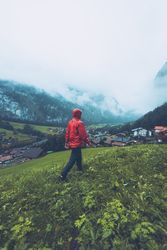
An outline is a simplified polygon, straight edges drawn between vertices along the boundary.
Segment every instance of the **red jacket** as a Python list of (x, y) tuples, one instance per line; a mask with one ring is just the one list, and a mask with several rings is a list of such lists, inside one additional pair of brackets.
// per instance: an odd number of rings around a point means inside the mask
[(84, 146), (84, 143), (86, 143), (90, 145), (90, 143), (87, 132), (86, 131), (84, 123), (79, 119), (75, 118), (73, 118), (73, 119), (69, 121), (66, 131), (65, 139), (66, 143), (68, 143), (70, 148), (72, 149)]

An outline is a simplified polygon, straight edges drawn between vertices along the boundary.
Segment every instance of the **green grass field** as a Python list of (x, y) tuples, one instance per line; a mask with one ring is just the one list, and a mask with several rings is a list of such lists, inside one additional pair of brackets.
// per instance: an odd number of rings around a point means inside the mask
[(8, 139), (11, 138), (15, 139), (21, 142), (22, 141), (30, 140), (31, 138), (32, 137), (26, 134), (16, 132), (16, 134), (14, 131), (8, 130), (1, 128), (0, 129), (0, 133), (4, 133), (5, 134), (4, 138)]
[(106, 123), (102, 124), (93, 124), (88, 126), (88, 129), (95, 129), (102, 128), (108, 125), (112, 126), (112, 124), (109, 124)]
[(69, 156), (70, 151), (59, 152), (50, 154), (44, 157), (13, 167), (0, 170), (0, 249), (7, 250), (102, 250), (167, 250), (167, 244), (167, 145), (138, 145), (138, 146), (119, 148), (114, 147), (108, 148), (92, 148), (83, 150), (84, 164), (84, 173), (77, 172), (75, 166), (71, 171), (66, 182), (62, 182), (58, 180), (58, 176)]
[[(5, 134), (4, 138), (7, 139), (11, 138), (15, 139), (20, 142), (32, 140), (31, 136), (24, 133), (17, 132), (17, 129), (23, 129), (26, 124), (24, 123), (14, 122), (10, 122), (14, 129), (14, 131), (1, 128), (0, 129), (0, 133), (4, 133)], [(43, 126), (30, 124), (34, 129), (35, 130), (42, 132), (42, 133), (52, 135), (59, 134), (60, 127), (47, 126)]]
[[(59, 129), (59, 128), (55, 126), (56, 127), (50, 126), (44, 126), (40, 125), (28, 124), (31, 126), (36, 130), (41, 132), (44, 133), (53, 135), (57, 133)], [(27, 125), (25, 123), (11, 122), (10, 123), (14, 128), (15, 129), (23, 129), (24, 127), (24, 125)]]
[[(64, 165), (68, 159), (70, 152), (69, 150), (65, 151), (59, 152), (49, 154), (44, 157), (30, 161), (24, 163), (13, 167), (9, 167), (1, 169), (0, 168), (0, 173), (1, 177), (9, 175), (25, 174), (31, 171), (40, 171), (46, 169), (52, 168), (54, 164), (55, 165), (58, 165), (59, 170), (60, 168), (60, 167)], [(102, 149), (104, 152), (108, 149), (106, 148), (96, 148), (98, 149), (92, 148), (88, 148), (90, 149), (83, 149), (83, 157), (85, 161), (89, 158), (87, 157), (94, 157), (99, 151), (100, 153)]]

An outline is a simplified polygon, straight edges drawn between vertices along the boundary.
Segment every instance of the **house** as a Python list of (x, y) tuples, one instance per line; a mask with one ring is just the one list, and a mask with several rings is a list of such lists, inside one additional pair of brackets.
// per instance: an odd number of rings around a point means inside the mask
[(125, 137), (125, 135), (123, 134), (119, 134), (115, 136), (107, 136), (104, 142), (105, 145), (108, 146), (123, 146), (127, 145), (130, 141), (130, 138), (129, 137)]
[(112, 144), (112, 146), (126, 146), (127, 144), (125, 142), (113, 141)]
[(139, 127), (139, 128), (132, 129), (133, 137), (146, 137), (148, 133), (148, 131), (147, 130), (142, 128), (143, 127)]
[(155, 125), (154, 130), (156, 134), (161, 133), (167, 133), (167, 127), (161, 126), (156, 126)]
[(23, 150), (24, 152), (23, 148), (15, 148), (9, 153), (12, 155), (14, 156), (12, 157), (19, 157), (23, 155)]
[(14, 158), (10, 155), (6, 155), (8, 156), (0, 156), (0, 164), (2, 164), (13, 159)]
[(48, 141), (48, 139), (43, 139), (43, 140), (36, 142), (35, 142), (31, 145), (34, 147), (39, 147), (47, 143)]
[(96, 145), (96, 146), (100, 144), (101, 140), (101, 139), (96, 137), (96, 138), (91, 139), (91, 142)]
[(1, 143), (1, 148), (4, 149), (10, 149), (12, 145), (12, 143), (5, 141), (3, 141), (2, 145)]
[(124, 137), (120, 136), (122, 137), (118, 136), (116, 136), (112, 138), (112, 141), (115, 142), (115, 141), (118, 142), (128, 143), (130, 141), (130, 137)]
[(108, 146), (112, 146), (112, 137), (111, 136), (107, 136), (105, 140), (104, 141), (104, 145)]
[(39, 157), (42, 156), (44, 151), (42, 150), (44, 149), (38, 148), (32, 148), (30, 149), (29, 149), (24, 152), (23, 153), (23, 157), (31, 159), (34, 159)]
[(164, 142), (165, 141), (166, 143), (167, 139), (167, 127), (161, 126), (156, 126), (154, 127), (155, 137), (158, 142)]
[(119, 137), (126, 137), (126, 133), (117, 133), (116, 136)]
[(152, 137), (153, 136), (153, 132), (150, 130), (148, 130), (147, 133), (148, 137)]
[(52, 133), (53, 131), (54, 133), (58, 132), (58, 129), (56, 128), (48, 128), (48, 131)]
[(112, 138), (112, 146), (126, 146), (130, 141), (130, 137), (126, 137), (123, 135), (120, 136), (120, 133), (119, 136), (116, 136)]

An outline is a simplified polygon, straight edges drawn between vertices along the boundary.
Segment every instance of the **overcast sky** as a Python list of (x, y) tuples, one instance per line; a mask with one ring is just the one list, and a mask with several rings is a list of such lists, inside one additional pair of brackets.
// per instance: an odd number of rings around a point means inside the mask
[[(59, 91), (66, 85), (70, 85), (99, 93), (103, 93), (108, 96), (113, 96), (125, 107), (129, 109), (135, 109), (140, 112), (145, 112), (157, 105), (156, 92), (152, 82), (157, 72), (167, 60), (167, 31), (166, 27), (167, 21), (167, 0), (0, 0), (0, 78), (14, 80), (35, 85), (53, 92)], [(157, 100), (162, 103), (164, 100)]]

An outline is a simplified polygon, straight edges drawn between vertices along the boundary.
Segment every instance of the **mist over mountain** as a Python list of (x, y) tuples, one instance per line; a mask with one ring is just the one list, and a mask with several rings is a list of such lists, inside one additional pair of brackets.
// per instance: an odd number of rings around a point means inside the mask
[(157, 73), (152, 83), (150, 90), (150, 96), (153, 101), (154, 107), (153, 109), (142, 116), (130, 125), (131, 128), (142, 127), (149, 129), (152, 129), (157, 125), (167, 126), (167, 61), (160, 69)]
[(164, 104), (147, 113), (143, 116), (137, 120), (133, 123), (133, 128), (138, 127), (142, 127), (147, 129), (151, 129), (155, 128), (153, 127), (158, 125), (161, 126), (167, 126), (167, 103), (164, 103)]
[(95, 93), (88, 91), (76, 88), (76, 87), (67, 86), (66, 90), (65, 88), (64, 91), (64, 95), (66, 98), (68, 100), (78, 104), (82, 106), (87, 105), (91, 105), (99, 109), (103, 112), (104, 111), (110, 111), (114, 114), (118, 116), (119, 115), (124, 115), (125, 112), (123, 108), (114, 97), (107, 97), (103, 94), (95, 92)]
[(166, 87), (167, 89), (167, 61), (158, 72), (155, 78), (154, 82), (156, 87), (160, 87), (161, 88)]
[(154, 101), (157, 105), (157, 106), (161, 105), (166, 102), (167, 102), (167, 61), (158, 72), (155, 77), (154, 82), (153, 80), (154, 96)]
[(114, 124), (121, 123), (133, 120), (136, 118), (136, 115), (130, 112), (127, 113), (122, 111), (121, 108), (114, 98), (111, 100), (111, 104), (103, 95), (89, 95), (88, 93), (71, 88), (68, 89), (70, 95), (69, 98), (63, 96), (58, 93), (52, 95), (44, 91), (45, 90), (38, 89), (32, 86), (21, 84), (17, 82), (0, 80), (0, 116), (2, 119), (17, 120), (26, 121), (36, 123), (45, 124), (66, 125), (67, 121), (71, 118), (71, 109), (78, 107), (83, 110), (83, 119), (87, 124), (98, 123), (110, 123)]

